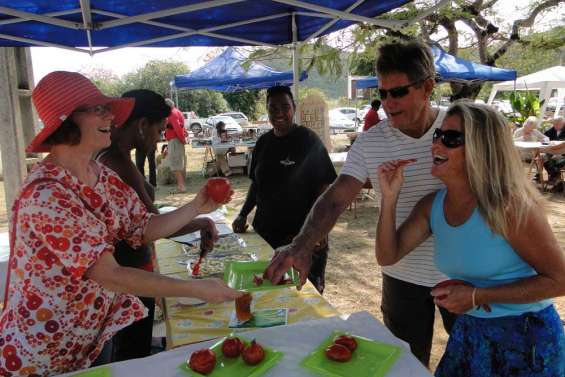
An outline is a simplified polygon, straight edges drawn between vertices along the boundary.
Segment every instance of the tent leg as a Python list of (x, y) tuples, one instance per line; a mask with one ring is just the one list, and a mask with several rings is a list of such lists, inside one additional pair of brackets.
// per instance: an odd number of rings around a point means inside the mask
[[(300, 53), (299, 49), (300, 45), (298, 41), (298, 33), (296, 21), (296, 15), (294, 12), (292, 15), (292, 28), (293, 38), (292, 49), (293, 71), (293, 95), (298, 106), (300, 106), (299, 95), (300, 67)], [(299, 123), (298, 122), (299, 112), (299, 108), (295, 113), (295, 122)]]
[[(34, 117), (31, 102), (30, 94), (33, 87), (33, 77), (31, 73), (31, 56), (28, 48), (19, 47), (15, 48), (2, 47), (0, 51), (0, 80), (3, 84), (0, 91), (0, 147), (2, 158), (5, 194), (5, 202), (9, 222), (11, 205), (19, 188), (23, 183), (26, 173), (25, 143), (28, 143), (33, 135)], [(29, 128), (26, 133), (24, 126)]]

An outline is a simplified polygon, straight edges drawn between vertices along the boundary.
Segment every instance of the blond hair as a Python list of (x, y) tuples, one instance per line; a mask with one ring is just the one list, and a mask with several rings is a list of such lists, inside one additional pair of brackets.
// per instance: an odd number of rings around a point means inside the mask
[(541, 196), (538, 191), (528, 179), (525, 173), (518, 150), (514, 146), (511, 130), (506, 126), (508, 122), (500, 113), (489, 106), (470, 102), (458, 101), (448, 109), (447, 116), (455, 115), (460, 118), (465, 136), (465, 145), (466, 167), (471, 189), (477, 200), (479, 211), (493, 231), (507, 238), (511, 227), (520, 227), (525, 219), (526, 214), (536, 205), (542, 202)]

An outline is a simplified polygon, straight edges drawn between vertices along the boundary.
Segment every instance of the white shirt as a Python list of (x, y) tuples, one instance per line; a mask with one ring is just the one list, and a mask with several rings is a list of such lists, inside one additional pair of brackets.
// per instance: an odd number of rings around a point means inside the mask
[[(390, 126), (388, 120), (384, 120), (366, 132), (359, 135), (348, 154), (346, 162), (340, 174), (349, 175), (363, 183), (369, 178), (377, 195), (377, 200), (381, 200), (377, 172), (377, 167), (382, 163), (390, 160), (416, 158), (416, 162), (406, 166), (404, 176), (404, 183), (398, 201), (396, 215), (398, 228), (410, 214), (414, 206), (422, 197), (443, 187), (441, 181), (430, 174), (433, 161), (431, 150), (433, 133), (435, 129), (441, 127), (445, 114), (445, 110), (439, 110), (438, 115), (432, 126), (421, 138), (417, 139), (411, 137)], [(433, 260), (434, 242), (432, 236), (393, 266), (383, 266), (382, 271), (387, 275), (400, 280), (423, 286), (431, 287), (447, 278), (437, 270)]]

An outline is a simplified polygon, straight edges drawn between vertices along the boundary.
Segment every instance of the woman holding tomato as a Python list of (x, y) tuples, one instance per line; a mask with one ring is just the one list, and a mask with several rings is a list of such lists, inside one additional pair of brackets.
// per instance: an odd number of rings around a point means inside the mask
[(234, 299), (241, 295), (218, 280), (184, 281), (133, 268), (120, 266), (114, 258), (114, 243), (122, 239), (135, 248), (179, 231), (198, 214), (212, 211), (218, 206), (202, 188), (193, 201), (170, 213), (158, 215), (149, 212), (131, 187), (126, 184), (110, 169), (92, 159), (97, 152), (109, 146), (112, 125), (121, 126), (131, 113), (135, 100), (130, 98), (119, 99), (106, 97), (83, 75), (69, 72), (51, 72), (39, 82), (31, 97), (44, 126), (28, 147), (29, 152), (49, 152), (45, 159), (30, 172), (12, 209), (11, 246), (6, 301), (0, 320), (0, 343), (2, 350), (0, 373), (22, 376), (50, 376), (88, 367), (96, 360), (104, 345), (117, 331), (146, 316), (147, 310), (135, 295), (149, 297), (197, 297), (209, 302), (221, 302)]
[[(296, 108), (290, 88), (285, 86), (275, 86), (267, 90), (267, 108), (273, 129), (259, 138), (254, 149), (250, 170), (251, 185), (242, 209), (232, 225), (235, 232), (244, 232), (247, 227), (247, 217), (254, 207), (257, 207), (253, 223), (254, 230), (260, 235), (274, 248), (290, 243), (300, 230), (311, 208), (318, 197), (336, 178), (335, 170), (324, 145), (315, 133), (309, 129), (293, 123)], [(324, 288), (324, 279), (328, 248), (327, 239), (323, 239), (316, 247), (309, 279), (321, 293)]]
[(380, 265), (394, 264), (433, 233), (435, 238), (435, 262), (441, 272), (453, 279), (463, 280), (467, 283), (435, 288), (432, 292), (436, 304), (460, 315), (452, 329), (446, 350), (436, 371), (436, 376), (565, 376), (565, 338), (561, 321), (550, 298), (565, 295), (565, 258), (547, 221), (538, 192), (527, 180), (505, 119), (496, 111), (487, 106), (463, 102), (454, 104), (448, 111), (441, 129), (436, 129), (432, 146), (434, 161), (431, 173), (443, 181), (446, 188), (422, 198), (404, 223), (396, 230), (395, 205), (402, 186), (404, 169), (412, 160), (392, 161), (379, 166), (379, 180), (382, 196), (377, 234), (376, 255)]

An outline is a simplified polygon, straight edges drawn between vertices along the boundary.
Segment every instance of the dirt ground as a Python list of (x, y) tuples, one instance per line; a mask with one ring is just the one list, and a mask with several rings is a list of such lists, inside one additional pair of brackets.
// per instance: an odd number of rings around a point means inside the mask
[[(381, 273), (374, 256), (374, 248), (375, 230), (378, 211), (377, 203), (369, 199), (357, 201), (356, 217), (352, 210), (344, 211), (330, 235), (330, 245), (331, 249), (326, 276), (326, 289), (324, 293), (325, 298), (342, 314), (367, 311), (382, 321), (382, 316), (379, 308), (381, 293)], [(173, 189), (173, 185), (157, 187), (157, 202), (173, 205), (180, 205), (190, 200), (206, 180), (201, 174), (204, 150), (187, 148), (189, 164), (187, 182), (188, 193), (172, 195), (168, 193)], [(546, 194), (549, 221), (563, 249), (565, 245), (565, 194)], [(441, 325), (441, 321), (436, 311), (436, 322), (432, 354), (431, 370), (435, 369), (445, 347), (447, 336)], [(235, 193), (230, 207), (239, 209), (245, 198), (249, 183), (246, 176), (238, 175), (230, 177)], [(7, 231), (7, 218), (5, 210), (3, 182), (0, 182), (0, 231)], [(332, 136), (334, 150), (342, 151), (347, 140), (343, 135)], [(565, 319), (565, 297), (554, 300), (561, 317)], [(237, 214), (232, 212), (228, 216)]]

